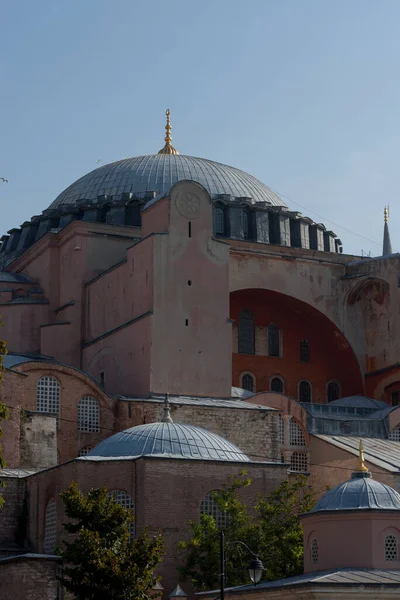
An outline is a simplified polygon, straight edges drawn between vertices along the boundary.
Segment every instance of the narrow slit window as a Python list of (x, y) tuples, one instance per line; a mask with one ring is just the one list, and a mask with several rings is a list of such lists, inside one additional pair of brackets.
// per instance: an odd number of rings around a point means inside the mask
[(310, 349), (309, 342), (306, 340), (301, 340), (300, 343), (300, 361), (303, 362), (309, 362), (310, 360)]
[(188, 237), (191, 238), (192, 232), (192, 225), (190, 221), (189, 220), (188, 227)]

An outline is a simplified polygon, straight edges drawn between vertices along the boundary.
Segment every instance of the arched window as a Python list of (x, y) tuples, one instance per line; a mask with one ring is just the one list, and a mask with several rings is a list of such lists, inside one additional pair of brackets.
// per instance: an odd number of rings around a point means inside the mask
[(242, 376), (242, 389), (244, 389), (250, 392), (254, 392), (255, 391), (254, 376), (250, 374), (246, 374)]
[(319, 559), (319, 543), (317, 539), (315, 537), (312, 542), (311, 551), (311, 559), (313, 564), (314, 564), (318, 563)]
[(255, 354), (255, 337), (254, 316), (252, 312), (248, 309), (244, 309), (239, 313), (238, 328), (238, 349), (239, 353), (244, 354)]
[(275, 357), (280, 357), (280, 334), (279, 327), (273, 323), (268, 326), (268, 356)]
[(284, 436), (285, 430), (285, 422), (280, 412), (278, 416), (279, 422), (279, 440), (281, 445), (284, 445), (285, 441), (285, 434)]
[(303, 431), (296, 421), (292, 418), (290, 421), (289, 432), (289, 442), (291, 446), (306, 446), (306, 442)]
[(307, 403), (311, 402), (312, 396), (312, 392), (311, 385), (308, 381), (304, 380), (301, 380), (299, 384), (299, 401), (302, 402), (307, 402)]
[[(132, 499), (129, 494), (123, 490), (113, 490), (108, 492), (108, 497), (112, 498), (121, 506), (129, 510), (134, 514), (134, 503)], [(134, 522), (130, 522), (130, 535), (133, 539), (135, 531), (134, 526)]]
[(92, 449), (92, 447), (90, 446), (83, 446), (79, 451), (79, 455), (77, 456), (86, 456)]
[(339, 384), (335, 381), (333, 381), (328, 383), (327, 388), (327, 401), (330, 402), (334, 401), (338, 399), (340, 395), (340, 389)]
[(223, 528), (227, 525), (228, 519), (228, 515), (226, 511), (221, 511), (217, 504), (212, 491), (211, 490), (202, 500), (200, 506), (200, 513), (201, 515), (205, 514), (214, 517), (216, 524), (218, 528)]
[(389, 561), (393, 562), (398, 560), (398, 546), (396, 537), (393, 535), (387, 535), (385, 538), (384, 549), (385, 547), (385, 561)]
[(307, 453), (303, 452), (293, 452), (290, 463), (290, 469), (295, 472), (305, 473), (308, 472), (308, 458)]
[(78, 431), (83, 432), (90, 432), (95, 433), (99, 432), (99, 408), (98, 401), (94, 398), (90, 396), (85, 396), (79, 401), (78, 408)]
[(214, 229), (215, 235), (224, 235), (225, 231), (225, 214), (223, 209), (219, 207), (215, 207), (214, 210)]
[(301, 340), (300, 343), (300, 361), (305, 362), (309, 362), (310, 360), (310, 349), (309, 342), (306, 340)]
[(47, 413), (59, 416), (60, 406), (60, 385), (57, 379), (51, 376), (43, 376), (38, 380), (36, 391), (36, 410), (39, 412)]
[(43, 544), (44, 553), (49, 554), (54, 554), (56, 547), (57, 521), (56, 504), (54, 499), (50, 499), (48, 503), (46, 508), (44, 530), (44, 546)]
[(270, 383), (270, 391), (281, 393), (283, 393), (284, 389), (284, 386), (282, 378), (281, 378), (277, 376), (271, 378)]
[(396, 425), (389, 433), (389, 439), (393, 441), (400, 442), (400, 425)]

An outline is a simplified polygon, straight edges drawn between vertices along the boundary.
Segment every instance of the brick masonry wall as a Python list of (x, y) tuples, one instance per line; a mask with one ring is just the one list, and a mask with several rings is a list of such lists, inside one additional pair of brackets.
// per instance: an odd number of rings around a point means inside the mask
[(179, 541), (188, 536), (189, 532), (188, 520), (198, 521), (200, 514), (200, 504), (203, 497), (212, 490), (219, 489), (229, 476), (237, 476), (244, 468), (254, 483), (243, 491), (243, 496), (250, 504), (258, 492), (267, 492), (275, 488), (286, 476), (286, 468), (278, 463), (276, 466), (208, 461), (145, 458), (137, 460), (95, 462), (87, 460), (74, 461), (34, 475), (28, 478), (29, 496), (31, 500), (29, 508), (29, 536), (34, 552), (43, 552), (44, 517), (47, 503), (51, 498), (56, 498), (57, 514), (58, 545), (64, 537), (62, 526), (64, 518), (63, 508), (59, 499), (59, 494), (72, 480), (77, 481), (79, 486), (85, 492), (91, 488), (105, 486), (109, 489), (121, 489), (127, 492), (134, 501), (135, 508), (136, 530), (140, 532), (146, 525), (150, 528), (150, 534), (162, 529), (166, 543), (166, 552), (160, 571), (163, 587), (168, 595), (179, 581), (177, 568), (182, 561), (182, 557), (177, 547)]
[(0, 511), (0, 552), (5, 553), (9, 550), (15, 549), (19, 546), (23, 545), (23, 539), (18, 539), (19, 526), (24, 507), (24, 502), (26, 486), (26, 478), (2, 477), (6, 488), (0, 489), (0, 493), (4, 498), (5, 504)]
[(23, 557), (16, 557), (11, 560), (0, 562), (0, 596), (1, 600), (20, 600), (24, 599), (35, 600), (54, 600), (59, 597), (57, 591), (56, 570), (60, 561), (45, 559), (31, 558)]

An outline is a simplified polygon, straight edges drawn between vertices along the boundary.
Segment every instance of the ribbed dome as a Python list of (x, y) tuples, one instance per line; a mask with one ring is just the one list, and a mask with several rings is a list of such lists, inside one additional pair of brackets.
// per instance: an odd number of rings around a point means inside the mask
[(157, 154), (131, 158), (108, 164), (96, 169), (79, 179), (60, 194), (49, 208), (55, 208), (61, 205), (75, 205), (83, 200), (95, 203), (97, 196), (107, 194), (116, 201), (120, 200), (123, 193), (142, 193), (146, 192), (167, 193), (176, 182), (183, 180), (192, 180), (199, 183), (205, 187), (212, 197), (221, 194), (228, 194), (234, 197), (246, 197), (251, 198), (253, 202), (264, 202), (277, 206), (286, 206), (279, 196), (250, 174), (232, 167), (205, 159), (179, 155)]
[(319, 501), (312, 512), (325, 511), (358, 510), (368, 509), (383, 510), (400, 510), (400, 494), (390, 487), (372, 479), (369, 473), (357, 472), (353, 474), (352, 479), (341, 484), (326, 492)]
[(212, 460), (250, 462), (250, 460), (242, 451), (233, 444), (219, 436), (199, 427), (174, 423), (158, 422), (134, 427), (114, 435), (100, 442), (87, 456), (94, 457), (157, 456)]

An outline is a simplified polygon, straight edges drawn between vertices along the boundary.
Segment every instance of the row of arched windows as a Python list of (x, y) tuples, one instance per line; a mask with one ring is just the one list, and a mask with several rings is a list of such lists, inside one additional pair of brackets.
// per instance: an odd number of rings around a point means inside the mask
[[(301, 402), (312, 402), (312, 384), (306, 380), (301, 380), (298, 385), (298, 400)], [(256, 379), (254, 375), (250, 373), (244, 373), (241, 377), (241, 388), (251, 392), (256, 392)], [(330, 402), (339, 398), (340, 396), (340, 389), (339, 385), (336, 381), (328, 382), (326, 387), (327, 401)], [(284, 381), (282, 377), (277, 375), (272, 377), (270, 380), (270, 391), (280, 393), (284, 393)]]
[[(39, 412), (53, 415), (59, 418), (60, 414), (61, 393), (60, 389), (60, 385), (57, 379), (51, 376), (43, 376), (38, 380), (36, 391), (36, 410)], [(78, 404), (78, 432), (98, 433), (100, 429), (100, 413), (98, 401), (93, 396), (83, 396)]]
[[(57, 509), (55, 499), (53, 498), (48, 501), (45, 513), (43, 550), (47, 554), (54, 554), (57, 546)], [(126, 508), (131, 510), (134, 514), (134, 503), (130, 495), (123, 490), (111, 490), (108, 494), (109, 497), (113, 497), (117, 503)], [(130, 526), (130, 534), (133, 539), (134, 536), (134, 523), (132, 522)]]

